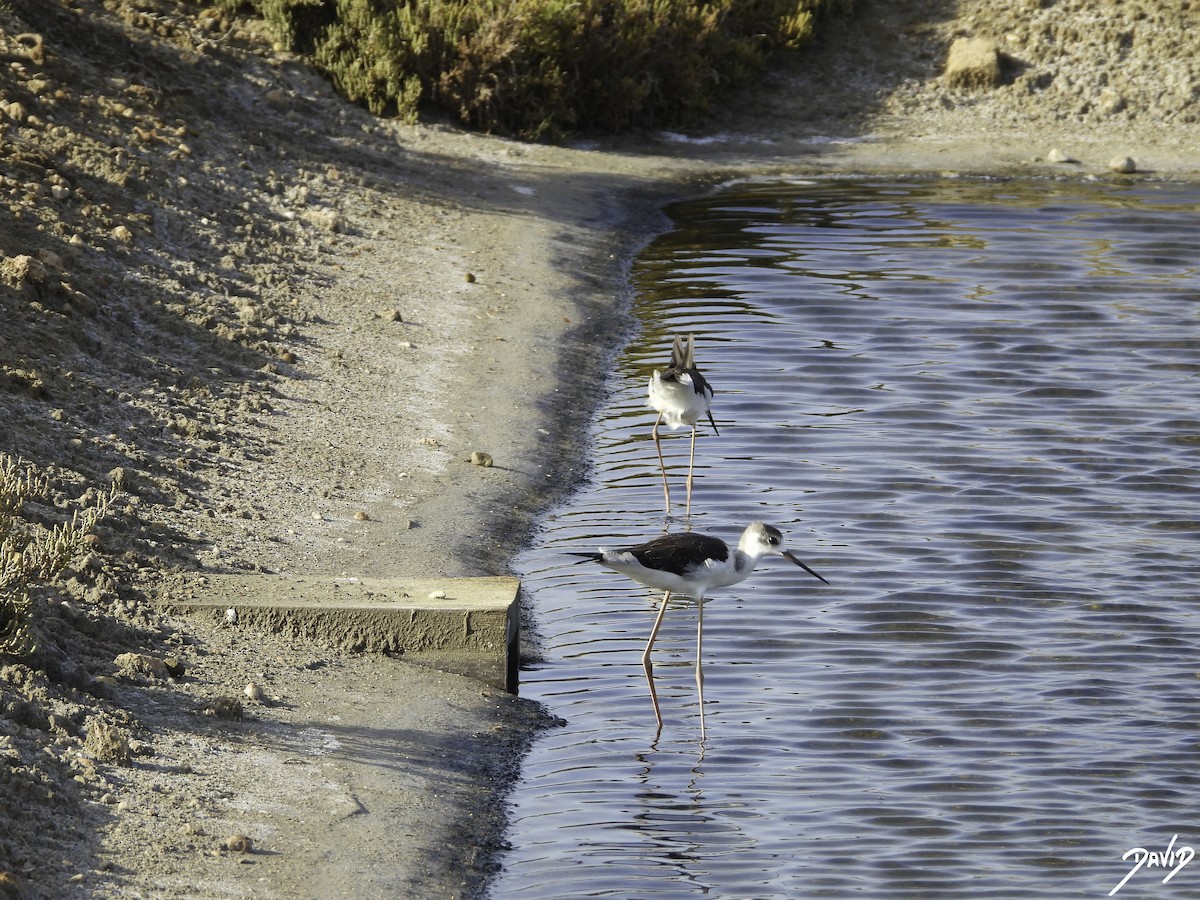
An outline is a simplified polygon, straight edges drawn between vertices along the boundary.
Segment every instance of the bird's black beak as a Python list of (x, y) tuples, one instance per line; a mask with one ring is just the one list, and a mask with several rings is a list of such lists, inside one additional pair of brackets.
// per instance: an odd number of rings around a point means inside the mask
[(827, 580), (799, 559), (790, 551), (784, 550), (781, 554), (787, 559), (803, 569), (811, 575), (824, 583), (829, 584)]

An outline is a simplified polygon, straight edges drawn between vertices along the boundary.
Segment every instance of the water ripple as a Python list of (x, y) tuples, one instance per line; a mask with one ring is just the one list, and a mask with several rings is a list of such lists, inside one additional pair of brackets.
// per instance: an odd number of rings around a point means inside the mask
[[(746, 184), (673, 209), (679, 226), (647, 249), (635, 268), (643, 333), (618, 362), (608, 406), (595, 426), (594, 475), (518, 562), (541, 648), (521, 688), (567, 721), (533, 748), (512, 803), (511, 849), (493, 897), (952, 897), (1029, 898), (1105, 896), (1126, 874), (1125, 850), (1199, 842), (1200, 614), (1195, 587), (1200, 498), (1200, 346), (1195, 221), (1200, 196), (1194, 186), (991, 182)], [(706, 745), (699, 743), (694, 670), (696, 606), (684, 601), (669, 608), (655, 649), (655, 670), (666, 726), (657, 740), (639, 658), (658, 606), (655, 596), (595, 566), (575, 565), (566, 552), (647, 539), (666, 523), (643, 386), (677, 329), (696, 333), (700, 363), (715, 386), (719, 435), (700, 429), (692, 526), (732, 539), (754, 517), (779, 525), (800, 557), (830, 579), (828, 588), (778, 560), (705, 606)], [(1162, 886), (1163, 869), (1137, 873), (1121, 895), (1194, 896), (1200, 888), (1200, 862)], [(674, 495), (682, 502), (688, 432), (664, 433)]]

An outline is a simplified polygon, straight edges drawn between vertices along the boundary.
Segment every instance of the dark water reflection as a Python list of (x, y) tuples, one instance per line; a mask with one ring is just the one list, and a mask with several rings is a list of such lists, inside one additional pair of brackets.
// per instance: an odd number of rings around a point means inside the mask
[[(744, 185), (673, 209), (679, 227), (646, 250), (635, 269), (644, 330), (618, 363), (609, 404), (595, 427), (595, 479), (546, 524), (539, 544), (518, 561), (538, 621), (546, 659), (524, 674), (524, 690), (568, 721), (534, 747), (513, 802), (515, 822), (494, 897), (1104, 897), (1127, 873), (1126, 850), (1200, 844), (1200, 640), (1196, 556), (1200, 525), (1200, 291), (1196, 187), (1172, 185), (824, 182)], [(655, 655), (665, 727), (659, 741), (638, 658), (655, 614), (653, 598), (619, 576), (572, 562), (563, 552), (654, 536), (664, 525), (644, 384), (677, 329), (697, 334), (699, 361), (717, 389), (718, 438), (705, 429), (699, 442), (692, 525), (731, 539), (753, 518), (779, 525), (798, 554), (834, 583), (828, 588), (778, 560), (705, 607), (708, 744), (700, 746), (692, 661), (695, 608), (668, 612)], [(1116, 896), (1200, 897), (1200, 861), (1160, 885), (1169, 869), (1142, 869)], [(686, 464), (686, 433), (664, 442), (676, 466)]]

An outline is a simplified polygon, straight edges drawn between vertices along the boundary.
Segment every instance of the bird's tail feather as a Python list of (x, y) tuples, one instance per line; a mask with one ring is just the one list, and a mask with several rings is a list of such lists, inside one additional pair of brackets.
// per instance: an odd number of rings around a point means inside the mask
[(576, 564), (580, 564), (586, 561), (596, 562), (602, 560), (602, 554), (598, 552), (569, 552), (566, 554), (582, 558)]

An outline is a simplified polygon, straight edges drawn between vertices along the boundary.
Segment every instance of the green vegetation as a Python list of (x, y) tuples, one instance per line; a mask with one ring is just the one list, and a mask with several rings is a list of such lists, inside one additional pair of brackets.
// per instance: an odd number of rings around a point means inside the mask
[(267, 21), (284, 44), (312, 60), (345, 96), (379, 114), (394, 114), (412, 121), (421, 108), (441, 108), (474, 129), (530, 139), (559, 139), (573, 132), (617, 132), (640, 126), (675, 126), (697, 121), (724, 91), (749, 83), (775, 49), (797, 47), (811, 36), (816, 15), (849, 7), (854, 0), (494, 0), (216, 0), (231, 10), (249, 4)]
[(34, 650), (32, 606), (29, 590), (35, 583), (52, 581), (82, 549), (85, 535), (105, 513), (116, 495), (117, 487), (82, 511), (74, 514), (70, 523), (46, 528), (27, 521), (22, 515), (26, 501), (48, 500), (52, 487), (50, 479), (8, 455), (0, 453), (0, 654), (20, 654)]

